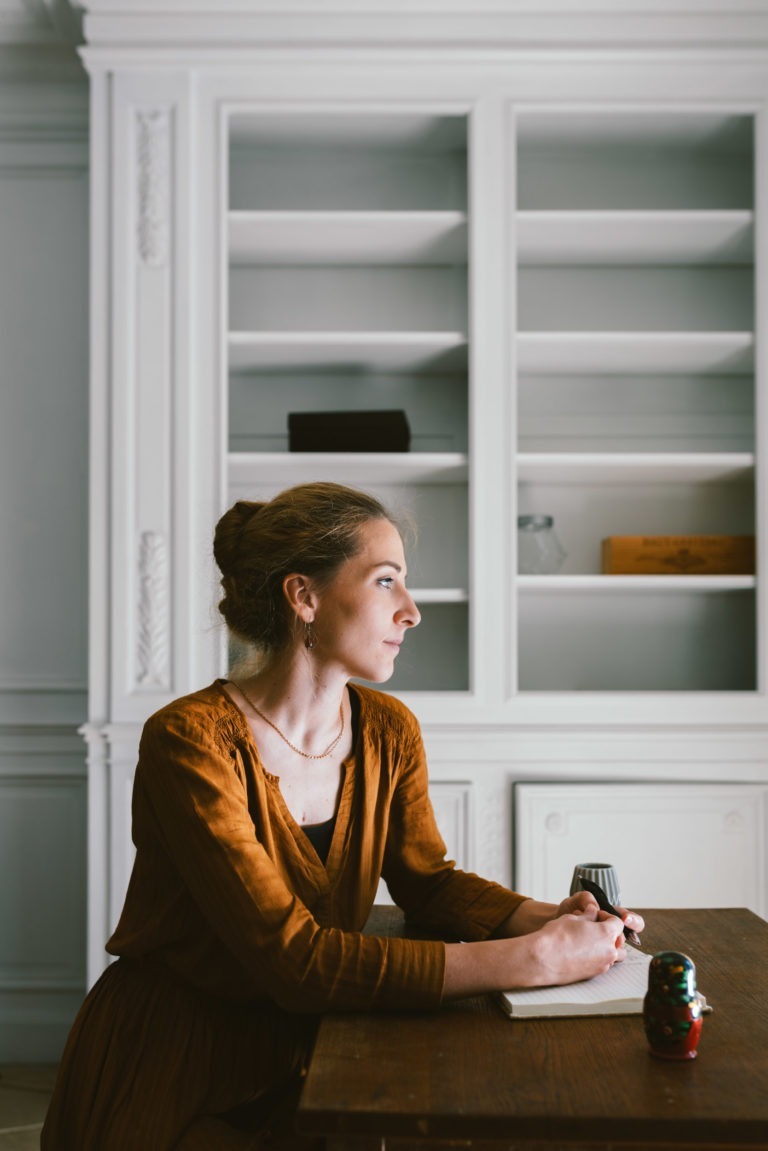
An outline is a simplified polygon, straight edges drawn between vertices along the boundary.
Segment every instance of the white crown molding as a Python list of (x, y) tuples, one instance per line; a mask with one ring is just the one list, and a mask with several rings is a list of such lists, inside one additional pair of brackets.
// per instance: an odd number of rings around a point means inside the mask
[(124, 47), (227, 48), (261, 47), (398, 49), (428, 46), (433, 53), (444, 48), (593, 50), (638, 49), (753, 49), (768, 46), (768, 0), (681, 0), (672, 6), (665, 0), (484, 0), (479, 12), (476, 0), (213, 0), (82, 0), (86, 13), (84, 24), (85, 41), (94, 49)]
[[(616, 14), (666, 14), (672, 6), (669, 0), (484, 0), (480, 6), (477, 0), (79, 0), (79, 5), (88, 12), (102, 14), (117, 13), (138, 15), (144, 13), (189, 15), (198, 13), (219, 14), (224, 17), (235, 14), (307, 14), (338, 15), (404, 12), (442, 16), (459, 13), (479, 17), (495, 14), (517, 15), (526, 13), (565, 14), (609, 13)], [(720, 13), (736, 18), (743, 14), (768, 12), (768, 0), (676, 0), (674, 11), (680, 14), (693, 15)], [(51, 0), (31, 0), (39, 4)]]

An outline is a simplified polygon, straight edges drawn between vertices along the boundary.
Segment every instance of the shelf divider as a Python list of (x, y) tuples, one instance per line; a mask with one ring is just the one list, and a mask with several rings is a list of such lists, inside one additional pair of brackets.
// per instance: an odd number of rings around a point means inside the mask
[(297, 211), (231, 211), (228, 216), (228, 237), (229, 255), (231, 264), (294, 265), (418, 265), (467, 263), (467, 218), (465, 213), (457, 211)]
[(533, 266), (583, 264), (675, 265), (728, 264), (752, 265), (753, 261), (754, 213), (746, 210), (608, 211), (529, 210), (517, 212), (518, 259), (520, 264)]
[(633, 374), (672, 374), (681, 373), (722, 374), (746, 374), (754, 369), (754, 337), (752, 332), (608, 331), (522, 331), (516, 336), (519, 374), (603, 375), (616, 373)]
[(359, 369), (397, 372), (429, 370), (450, 372), (467, 370), (467, 339), (464, 333), (452, 331), (423, 332), (419, 331), (344, 331), (340, 332), (316, 331), (243, 332), (236, 331), (229, 334), (228, 343), (230, 369), (237, 372), (295, 369), (309, 369), (317, 371)]
[(752, 479), (755, 463), (755, 456), (750, 452), (727, 453), (703, 453), (691, 452), (669, 453), (598, 452), (592, 453), (520, 453), (517, 457), (517, 481), (547, 483), (597, 483), (650, 482), (667, 483), (746, 482)]
[(468, 457), (463, 453), (360, 453), (269, 452), (265, 453), (230, 453), (227, 459), (230, 489), (256, 485), (278, 488), (287, 484), (324, 480), (367, 487), (371, 485), (434, 484), (465, 484), (468, 476)]

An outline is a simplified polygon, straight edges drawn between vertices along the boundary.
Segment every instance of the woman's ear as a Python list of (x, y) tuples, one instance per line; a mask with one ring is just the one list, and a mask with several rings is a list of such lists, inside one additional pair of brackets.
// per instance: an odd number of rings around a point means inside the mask
[(297, 617), (304, 623), (310, 623), (314, 620), (316, 608), (316, 599), (310, 579), (298, 573), (291, 573), (284, 578), (282, 586), (283, 592), (290, 607)]

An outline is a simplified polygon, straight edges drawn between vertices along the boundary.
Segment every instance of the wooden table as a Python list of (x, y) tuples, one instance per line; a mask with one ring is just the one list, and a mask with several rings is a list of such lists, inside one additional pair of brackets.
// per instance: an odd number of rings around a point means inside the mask
[[(699, 987), (715, 1010), (705, 1017), (697, 1060), (672, 1064), (649, 1055), (640, 1016), (511, 1021), (489, 997), (448, 1004), (436, 1013), (332, 1014), (323, 1020), (299, 1108), (298, 1124), (301, 1131), (325, 1135), (333, 1145), (410, 1147), (418, 1141), (472, 1142), (472, 1148), (489, 1139), (509, 1149), (532, 1145), (556, 1147), (698, 1147), (768, 1147), (768, 923), (747, 910), (646, 910), (645, 950), (681, 950), (695, 959)], [(380, 935), (402, 933), (402, 921), (393, 909), (378, 909), (369, 929)]]

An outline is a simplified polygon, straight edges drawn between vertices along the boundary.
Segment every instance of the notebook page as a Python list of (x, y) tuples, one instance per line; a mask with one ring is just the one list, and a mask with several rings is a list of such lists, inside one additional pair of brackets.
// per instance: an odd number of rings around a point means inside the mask
[(632, 948), (627, 948), (625, 961), (616, 964), (606, 972), (587, 981), (561, 986), (517, 990), (503, 993), (507, 1003), (524, 1006), (541, 1006), (544, 1010), (549, 1005), (593, 1005), (617, 1000), (636, 999), (642, 1000), (647, 990), (648, 970), (652, 956)]

